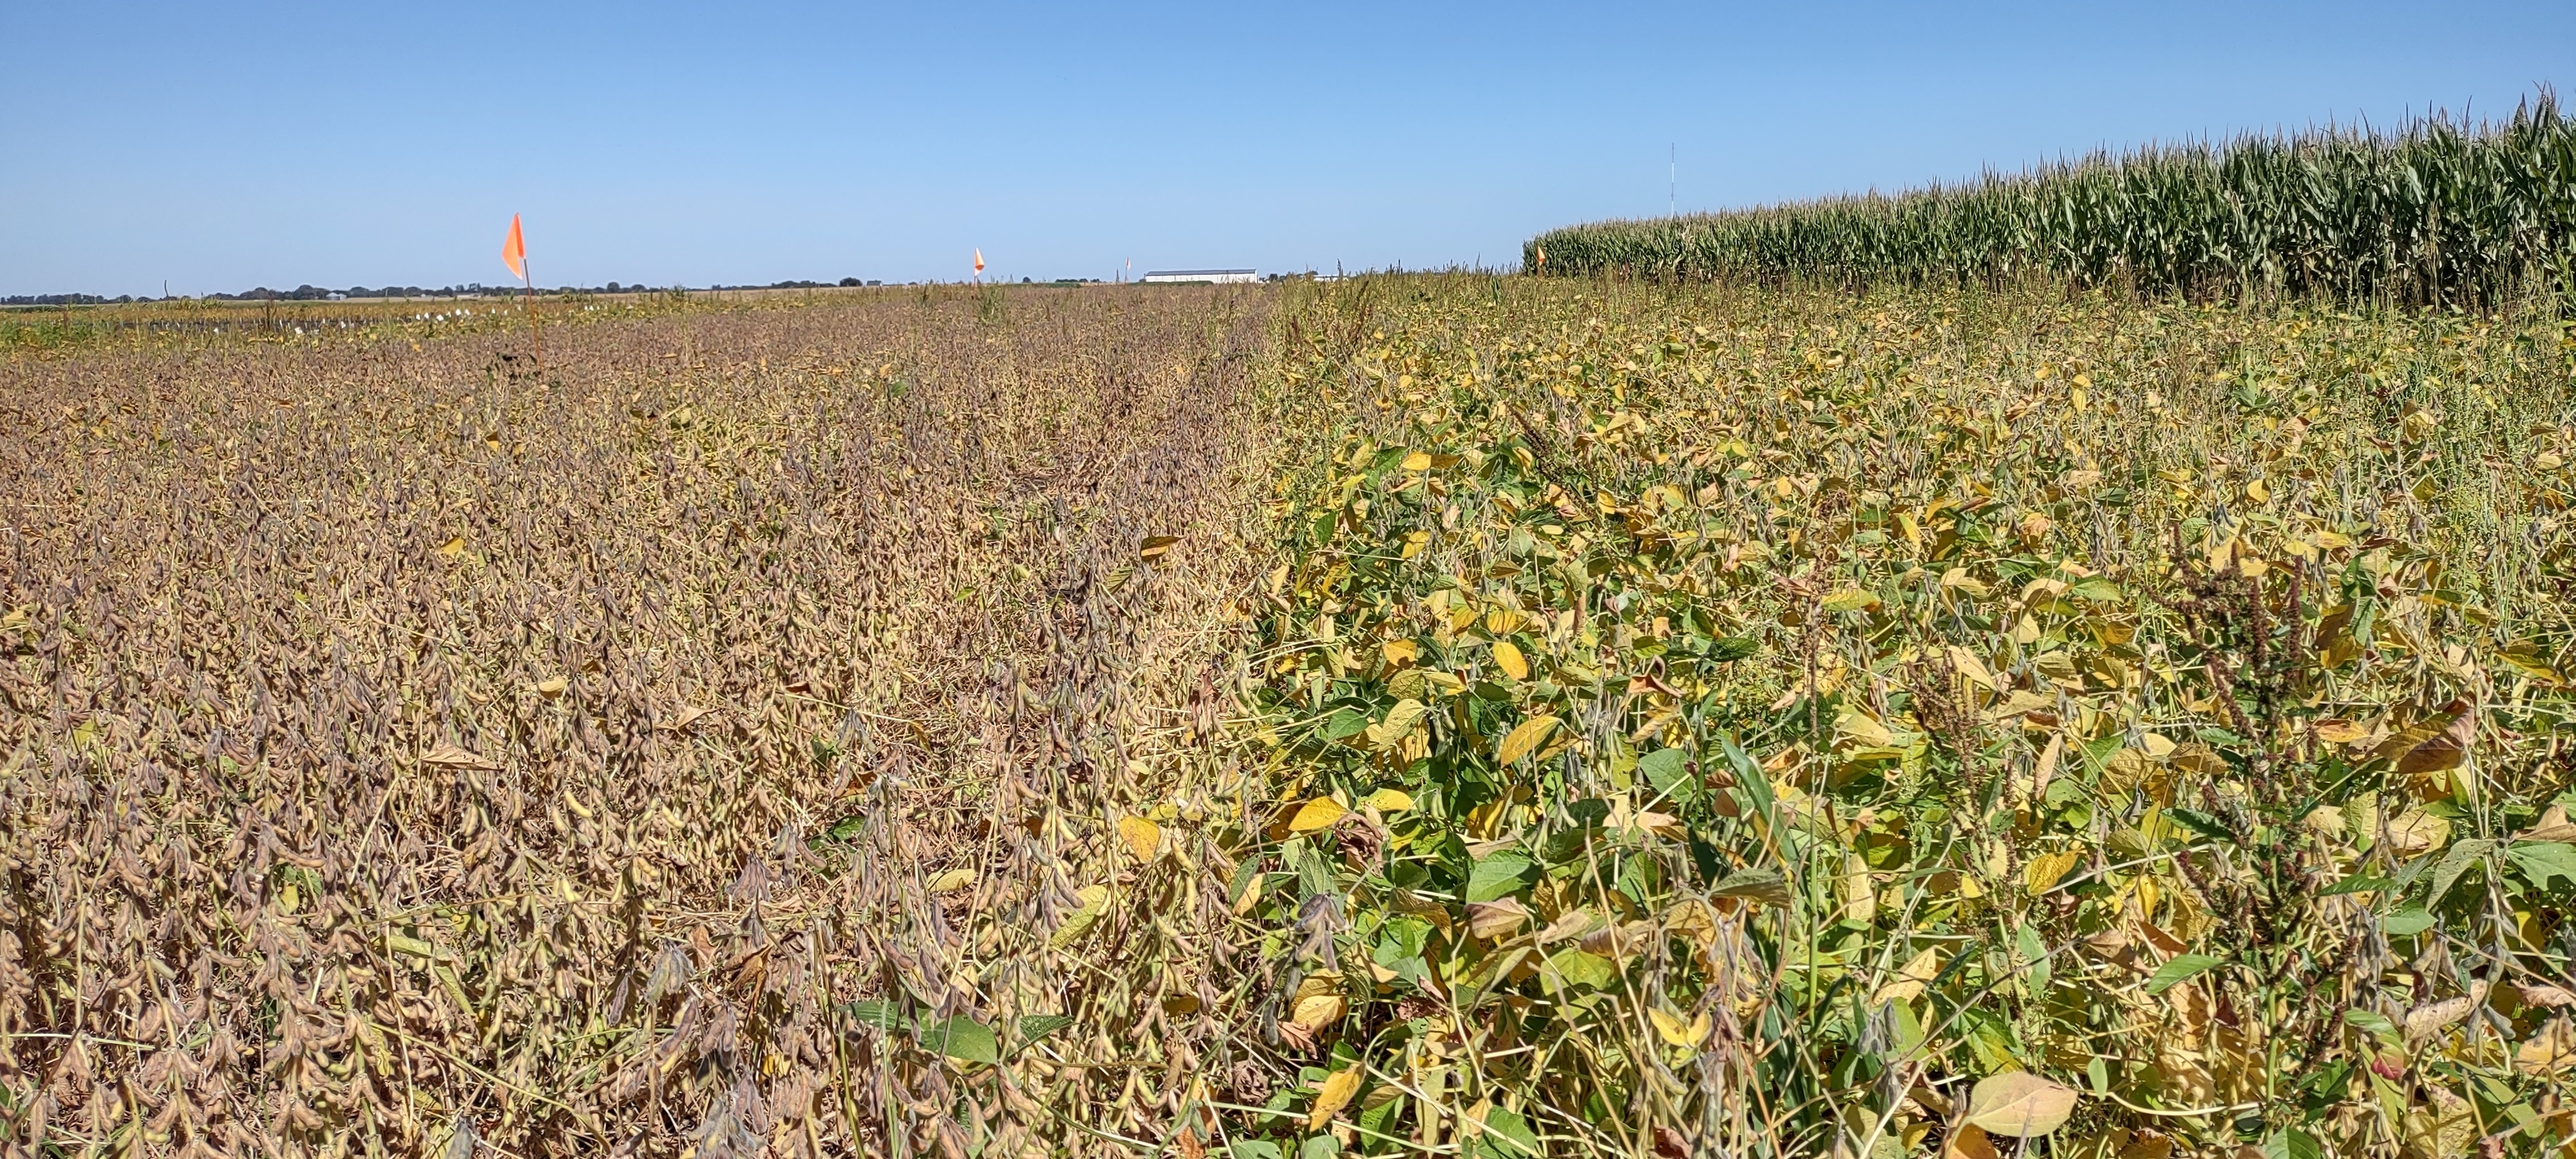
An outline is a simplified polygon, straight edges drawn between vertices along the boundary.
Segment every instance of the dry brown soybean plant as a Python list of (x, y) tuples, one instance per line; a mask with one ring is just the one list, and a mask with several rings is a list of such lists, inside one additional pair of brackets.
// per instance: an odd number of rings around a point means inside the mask
[(887, 291), (789, 308), (698, 306), (551, 328), (546, 378), (530, 374), (523, 331), (390, 323), (301, 334), (131, 330), (18, 348), (0, 366), (0, 1143), (9, 1154), (550, 1154), (949, 1153), (979, 1138), (1080, 1139), (1118, 1124), (1061, 1110), (1112, 1104), (1130, 1073), (1098, 1069), (1025, 1090), (992, 1063), (1042, 1035), (1110, 1035), (1148, 1001), (1076, 970), (1020, 974), (989, 966), (1086, 914), (1102, 936), (1129, 937), (1054, 852), (1139, 779), (1216, 768), (1227, 608), (1248, 579), (1263, 449), (1249, 405), (1269, 310), (1260, 293), (1199, 290)]

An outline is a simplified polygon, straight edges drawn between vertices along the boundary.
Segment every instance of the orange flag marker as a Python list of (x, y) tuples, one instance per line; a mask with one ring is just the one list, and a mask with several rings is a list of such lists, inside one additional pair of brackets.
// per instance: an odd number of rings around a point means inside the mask
[(533, 304), (533, 287), (527, 273), (525, 247), (520, 215), (514, 214), (502, 248), (502, 257), (506, 266), (523, 281), (523, 313), (529, 320), (538, 376), (543, 377), (542, 341)]
[(980, 275), (987, 266), (980, 252), (979, 247), (974, 250), (974, 260), (973, 265), (975, 273)]
[(525, 257), (526, 252), (519, 214), (514, 214), (501, 251), (503, 261), (514, 275), (526, 280)]

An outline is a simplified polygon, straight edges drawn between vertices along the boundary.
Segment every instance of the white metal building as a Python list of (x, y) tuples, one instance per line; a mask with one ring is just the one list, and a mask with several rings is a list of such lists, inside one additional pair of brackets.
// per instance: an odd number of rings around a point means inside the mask
[(1249, 283), (1257, 281), (1255, 269), (1238, 269), (1177, 270), (1149, 271), (1140, 280), (1147, 283)]

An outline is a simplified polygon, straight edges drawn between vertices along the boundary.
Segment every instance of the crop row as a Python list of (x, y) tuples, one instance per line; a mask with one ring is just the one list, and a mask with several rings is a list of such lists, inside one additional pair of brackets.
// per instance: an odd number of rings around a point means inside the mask
[(1892, 195), (1843, 196), (1721, 213), (1576, 225), (1541, 234), (1524, 246), (1523, 271), (1571, 277), (1613, 273), (1645, 279), (1936, 285), (2010, 282), (2036, 275), (2202, 296), (2316, 294), (2411, 303), (2495, 300), (2535, 283), (2565, 286), (2576, 236), (2576, 123), (2545, 93), (2502, 122), (2470, 123), (2431, 116), (2392, 132), (2330, 129), (2106, 153)]

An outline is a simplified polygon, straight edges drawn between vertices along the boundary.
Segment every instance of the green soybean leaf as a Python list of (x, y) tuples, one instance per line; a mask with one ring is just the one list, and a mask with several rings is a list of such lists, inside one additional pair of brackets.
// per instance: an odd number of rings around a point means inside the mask
[(1759, 650), (1760, 645), (1757, 639), (1747, 636), (1731, 636), (1714, 640), (1708, 652), (1708, 660), (1718, 663), (1729, 663), (1746, 658)]
[(2455, 843), (2436, 866), (2425, 904), (2428, 909), (2438, 904), (2451, 888), (2470, 866), (2493, 849), (2497, 843), (2493, 839), (2465, 839)]
[(2122, 599), (2122, 592), (2116, 584), (2104, 579), (2094, 577), (2080, 580), (2071, 587), (2071, 593), (2088, 601), (2100, 603), (2115, 603)]
[(2197, 811), (2184, 808), (2173, 808), (2166, 811), (2164, 815), (2177, 823), (2207, 839), (2226, 842), (2230, 844), (2238, 843), (2236, 835), (2216, 819)]
[(2321, 1143), (2311, 1135), (2295, 1129), (2286, 1129), (2267, 1140), (2260, 1151), (2266, 1159), (2324, 1159), (2326, 1153)]
[(1070, 1016), (1058, 1014), (1044, 1014), (1020, 1017), (1017, 1022), (1017, 1028), (1021, 1037), (1025, 1042), (1034, 1043), (1072, 1025), (1075, 1019)]
[(1659, 793), (1675, 799), (1686, 799), (1694, 794), (1697, 785), (1689, 775), (1690, 753), (1678, 748), (1665, 748), (1648, 754), (1638, 760), (1637, 772)]
[(2535, 886), (2546, 889), (2553, 878), (2562, 878), (2576, 885), (2576, 846), (2563, 842), (2527, 841), (2514, 843), (2507, 851), (2508, 857)]
[(2177, 956), (2160, 967), (2148, 980), (2146, 990), (2151, 995), (2158, 995), (2219, 965), (2220, 959), (2204, 954), (2186, 953)]
[(1483, 1134), (1475, 1141), (1476, 1154), (1494, 1159), (1530, 1159), (1541, 1154), (1535, 1132), (1523, 1115), (1507, 1109), (1495, 1108), (1486, 1115)]
[(1711, 892), (1715, 895), (1743, 897), (1775, 906), (1786, 907), (1792, 902), (1792, 894), (1781, 874), (1774, 870), (1764, 869), (1743, 869), (1730, 874)]
[(1720, 738), (1722, 750), (1734, 772), (1737, 783), (1736, 790), (1755, 813), (1767, 820), (1771, 820), (1775, 807), (1771, 786), (1767, 776), (1758, 765), (1731, 737)]
[(2400, 1038), (2402, 1033), (2394, 1021), (2375, 1011), (2354, 1008), (2344, 1011), (2344, 1021), (2357, 1029), (2394, 1040)]
[(1465, 900), (1471, 903), (1492, 901), (1516, 893), (1534, 866), (1528, 854), (1503, 849), (1475, 862), (1470, 871)]
[(2032, 995), (2045, 995), (2051, 976), (2050, 958), (2035, 926), (2024, 923), (2017, 932), (2016, 947), (2023, 961), (2028, 967), (2027, 978)]
[(1554, 979), (1561, 979), (1564, 986), (1589, 989), (1599, 989), (1609, 987), (1618, 977), (1616, 968), (1608, 959), (1577, 948), (1569, 948), (1556, 952), (1546, 960)]
[(991, 1065), (1000, 1062), (999, 1042), (992, 1028), (958, 1015), (924, 1026), (921, 1033), (921, 1043), (924, 1049), (933, 1050), (957, 1060)]
[(871, 1000), (852, 1001), (842, 1008), (842, 1012), (854, 1021), (884, 1031), (895, 1031), (907, 1025), (892, 1003), (882, 1000)]
[(2433, 927), (2437, 921), (2433, 914), (2418, 905), (2399, 910), (2384, 917), (2381, 922), (2384, 933), (2395, 936), (2407, 936), (2421, 933)]

